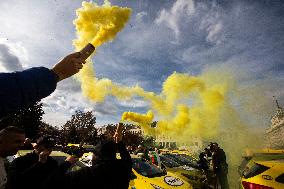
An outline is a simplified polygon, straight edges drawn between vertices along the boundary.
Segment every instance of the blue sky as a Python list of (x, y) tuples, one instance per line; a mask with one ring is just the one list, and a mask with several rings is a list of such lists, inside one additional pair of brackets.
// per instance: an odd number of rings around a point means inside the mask
[[(137, 1), (129, 0), (109, 0), (114, 5), (130, 7), (133, 11), (129, 24), (121, 31), (113, 42), (105, 44), (97, 49), (97, 53), (93, 58), (97, 78), (108, 78), (115, 82), (131, 87), (137, 83), (146, 90), (160, 93), (163, 81), (175, 71), (198, 76), (203, 70), (208, 69), (230, 68), (234, 74), (240, 87), (240, 91), (245, 93), (244, 99), (253, 99), (250, 114), (255, 115), (255, 119), (262, 118), (261, 123), (264, 127), (268, 123), (270, 116), (275, 109), (272, 96), (276, 96), (281, 104), (284, 105), (284, 5), (284, 1), (240, 0), (231, 1), (219, 0), (211, 1), (195, 0), (141, 0)], [(82, 1), (76, 0), (20, 0), (0, 1), (0, 72), (16, 71), (35, 66), (43, 66), (51, 68), (62, 57), (73, 51), (72, 40), (76, 37), (75, 28), (72, 22), (76, 17), (75, 10), (81, 6)], [(43, 100), (45, 113), (44, 120), (54, 125), (60, 126), (65, 123), (76, 110), (94, 110), (98, 125), (118, 122), (124, 111), (133, 111), (143, 113), (147, 112), (147, 103), (139, 99), (131, 101), (118, 101), (110, 96), (102, 105), (91, 102), (83, 96), (78, 82), (73, 79), (67, 79), (59, 84), (57, 90), (49, 97)], [(251, 87), (256, 88), (255, 93), (248, 97), (246, 91), (250, 91)], [(103, 1), (94, 1), (101, 5)]]

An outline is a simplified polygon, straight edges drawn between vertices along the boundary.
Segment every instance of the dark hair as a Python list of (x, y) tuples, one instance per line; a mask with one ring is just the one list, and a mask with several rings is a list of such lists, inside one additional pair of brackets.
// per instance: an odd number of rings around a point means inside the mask
[(115, 141), (109, 140), (103, 140), (97, 143), (99, 144), (96, 145), (93, 153), (99, 158), (97, 159), (104, 160), (109, 160), (116, 159), (116, 146), (114, 142)]
[(2, 137), (6, 137), (7, 135), (14, 134), (23, 134), (23, 135), (25, 134), (24, 130), (14, 126), (10, 126), (6, 127), (4, 129), (0, 130), (0, 138)]
[(53, 148), (55, 145), (55, 140), (52, 138), (48, 136), (43, 136), (39, 138), (38, 138), (36, 142), (38, 146), (39, 145), (43, 145), (45, 148), (49, 149)]

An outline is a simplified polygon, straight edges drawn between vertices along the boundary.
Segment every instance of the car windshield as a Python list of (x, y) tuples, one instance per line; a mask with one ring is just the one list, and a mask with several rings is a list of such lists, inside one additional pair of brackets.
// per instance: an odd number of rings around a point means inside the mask
[(150, 178), (162, 176), (166, 174), (163, 170), (156, 166), (144, 160), (136, 158), (134, 158), (133, 160), (132, 158), (133, 166), (134, 170), (138, 172), (138, 173), (142, 175)]
[(249, 167), (248, 165), (250, 161), (251, 160), (260, 161), (279, 160), (284, 160), (284, 153), (256, 153), (252, 156), (244, 156), (242, 161), (239, 167), (238, 166), (238, 171), (241, 176), (243, 175), (246, 170), (247, 172), (248, 167)]
[(164, 156), (160, 156), (160, 159), (163, 164), (167, 167), (171, 168), (175, 167), (179, 167), (181, 165), (179, 164), (175, 161), (172, 159), (168, 158)]
[(196, 159), (191, 156), (183, 154), (179, 154), (179, 156), (184, 158), (187, 159), (187, 160), (192, 162), (192, 163), (196, 162)]
[(181, 165), (192, 165), (192, 162), (189, 160), (181, 156), (173, 154), (165, 154), (165, 156), (172, 159)]
[[(81, 168), (86, 167), (82, 162), (78, 161), (73, 165), (73, 166), (69, 168), (68, 172), (75, 171), (81, 169)], [(65, 161), (66, 157), (67, 156), (52, 156), (53, 160), (54, 158), (58, 163), (59, 164), (63, 163)]]

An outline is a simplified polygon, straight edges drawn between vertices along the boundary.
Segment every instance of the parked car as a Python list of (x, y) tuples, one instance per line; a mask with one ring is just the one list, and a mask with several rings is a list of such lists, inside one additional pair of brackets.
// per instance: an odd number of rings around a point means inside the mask
[(133, 165), (132, 174), (132, 178), (130, 182), (129, 189), (183, 189), (192, 189), (192, 185), (190, 184), (182, 178), (175, 174), (169, 171), (165, 171), (154, 165), (140, 158), (132, 158)]
[(284, 188), (284, 160), (279, 160), (259, 161), (253, 161), (255, 160), (251, 161), (247, 164), (247, 168), (246, 171), (245, 169), (241, 178), (240, 188), (243, 189), (280, 189)]

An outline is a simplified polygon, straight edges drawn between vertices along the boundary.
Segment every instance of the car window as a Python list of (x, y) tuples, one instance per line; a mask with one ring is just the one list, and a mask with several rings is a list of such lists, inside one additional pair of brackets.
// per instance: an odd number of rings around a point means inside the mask
[[(69, 168), (67, 172), (70, 172), (78, 170), (84, 167), (86, 167), (82, 162), (78, 161), (76, 163)], [(56, 160), (58, 163), (59, 164), (63, 163), (65, 161), (66, 157), (67, 156), (52, 156), (52, 158)]]
[(178, 155), (170, 154), (166, 154), (165, 156), (172, 159), (181, 165), (190, 165), (193, 163), (191, 161), (187, 160), (187, 159), (182, 157)]
[(242, 177), (244, 170), (245, 172), (246, 167), (248, 163), (252, 158), (253, 157), (243, 157), (243, 159), (239, 167), (238, 166), (238, 171), (239, 175), (241, 175)]
[(175, 167), (179, 167), (181, 165), (179, 164), (173, 160), (164, 156), (160, 156), (160, 159), (163, 164), (168, 167), (171, 168)]
[(275, 180), (277, 182), (284, 184), (284, 173), (282, 173), (282, 174), (278, 176)]
[(133, 165), (134, 170), (138, 172), (138, 173), (142, 175), (150, 178), (157, 177), (164, 175), (166, 175), (165, 174), (162, 169), (144, 160), (140, 159), (136, 158), (138, 159), (132, 159)]
[(262, 173), (269, 169), (270, 169), (270, 168), (260, 164), (254, 163), (248, 165), (253, 165), (250, 167), (247, 166), (247, 170), (245, 170), (243, 174), (244, 178), (247, 178), (245, 179), (253, 177)]

